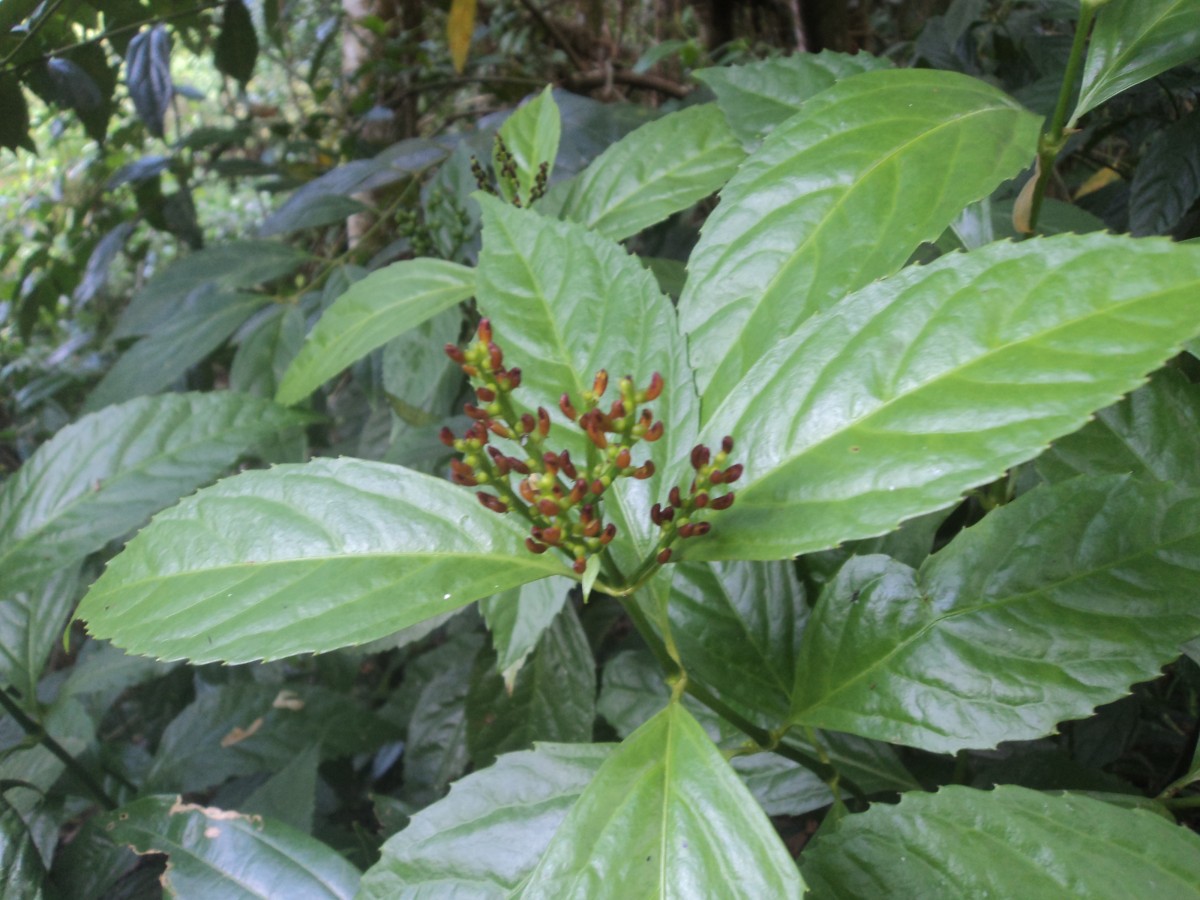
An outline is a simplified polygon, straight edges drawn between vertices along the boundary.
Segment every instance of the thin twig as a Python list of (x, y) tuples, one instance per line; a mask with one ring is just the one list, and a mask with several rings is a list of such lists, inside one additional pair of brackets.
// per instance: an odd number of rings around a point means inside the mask
[(587, 72), (565, 78), (565, 85), (575, 91), (589, 90), (612, 83), (618, 83), (654, 91), (680, 99), (684, 98), (691, 92), (690, 88), (660, 76), (647, 73), (638, 73), (626, 70), (613, 69)]
[(555, 42), (566, 52), (577, 69), (582, 70), (586, 67), (587, 63), (578, 53), (570, 41), (552, 21), (530, 0), (519, 0), (527, 10), (550, 35)]

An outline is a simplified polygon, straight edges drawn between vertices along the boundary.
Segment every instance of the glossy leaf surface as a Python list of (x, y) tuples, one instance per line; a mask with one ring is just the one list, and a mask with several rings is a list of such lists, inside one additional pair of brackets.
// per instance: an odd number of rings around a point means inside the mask
[(511, 685), (518, 669), (562, 608), (573, 581), (560, 577), (550, 577), (480, 601), (480, 610), (488, 626), (497, 658), (496, 665), (507, 683)]
[(142, 524), (150, 515), (219, 475), (239, 458), (267, 438), (303, 423), (304, 418), (267, 401), (230, 392), (182, 394), (140, 399), (81, 418), (49, 439), (0, 490), (0, 592), (4, 595), (34, 587), (51, 574), (78, 561)]
[(94, 636), (110, 638), (125, 649), (164, 658), (238, 662), (328, 650), (372, 640), (496, 592), (567, 570), (550, 555), (536, 556), (525, 551), (521, 526), (482, 508), (471, 493), (441, 480), (384, 464), (326, 459), (241, 474), (195, 495), (155, 519), (112, 563), (86, 596), (78, 612)]
[(1047, 480), (1060, 481), (1078, 475), (1097, 475), (1131, 473), (1139, 477), (1200, 487), (1200, 458), (1195, 451), (1200, 439), (1200, 389), (1177, 370), (1165, 367), (1153, 375), (1148, 383), (1113, 405), (1097, 413), (1094, 419), (1078, 431), (1056, 441), (1036, 462), (1037, 471)]
[(519, 895), (527, 900), (613, 897), (686, 898), (704, 896), (717, 884), (728, 898), (799, 898), (805, 891), (799, 872), (769, 821), (695, 719), (679, 703), (672, 703), (630, 736), (602, 766), (569, 813)]
[(731, 177), (745, 156), (716, 105), (708, 104), (686, 108), (644, 125), (607, 149), (574, 179), (555, 185), (538, 211), (554, 211), (559, 217), (581, 223), (596, 233), (617, 241), (625, 239), (714, 193)]
[(890, 60), (865, 53), (853, 55), (824, 51), (816, 54), (802, 53), (734, 66), (723, 66), (700, 70), (694, 74), (697, 79), (711, 88), (717, 97), (717, 104), (739, 141), (748, 146), (754, 143), (801, 109), (806, 100), (840, 80), (862, 72), (892, 67)]
[(981, 198), (1026, 166), (1034, 151), (1038, 120), (1001, 92), (977, 80), (946, 72), (908, 70), (865, 73), (841, 82), (808, 101), (801, 112), (771, 133), (728, 184), (690, 259), (688, 281), (678, 306), (707, 417), (765, 351), (814, 313), (828, 308), (845, 294), (899, 268), (922, 241), (935, 239), (967, 204)]
[(1193, 111), (1165, 129), (1156, 138), (1138, 165), (1130, 189), (1130, 232), (1137, 236), (1168, 234), (1180, 221), (1200, 196), (1200, 111)]
[(184, 803), (177, 797), (157, 795), (142, 798), (101, 817), (107, 834), (115, 842), (127, 843), (138, 853), (160, 852), (169, 855), (170, 865), (162, 881), (168, 893), (181, 897), (268, 898), (284, 896), (349, 900), (357, 890), (360, 873), (332, 848), (281, 823), (214, 808)]
[(1036, 455), (1049, 440), (1080, 428), (1092, 411), (1116, 401), (1200, 329), (1194, 298), (1200, 285), (1200, 248), (1099, 235), (1064, 236), (1015, 244), (998, 244), (910, 269), (858, 292), (765, 354), (710, 418), (707, 442), (734, 434), (745, 473), (732, 508), (715, 517), (712, 534), (683, 546), (690, 558), (783, 558), (886, 532), (908, 517), (940, 509), (967, 490)]
[(277, 394), (278, 401), (285, 404), (295, 404), (347, 366), (401, 334), (470, 297), (475, 291), (475, 271), (452, 262), (429, 259), (418, 259), (398, 262), (371, 274), (354, 284), (333, 303), (310, 333), (299, 353), (286, 372)]
[(1002, 786), (988, 792), (950, 785), (933, 794), (906, 793), (898, 805), (876, 805), (866, 812), (846, 817), (835, 832), (821, 837), (804, 853), (802, 869), (817, 898), (836, 898), (941, 896), (950, 884), (956, 896), (1063, 897), (1128, 898), (1152, 892), (1157, 896), (1194, 897), (1200, 878), (1200, 837), (1152, 813), (1121, 807), (1076, 794), (1046, 794), (1014, 786)]
[(617, 396), (615, 380), (628, 373), (640, 389), (649, 384), (652, 373), (660, 372), (666, 385), (662, 396), (647, 405), (666, 426), (663, 439), (635, 447), (634, 461), (639, 464), (648, 457), (656, 463), (657, 475), (644, 481), (624, 478), (615, 482), (605, 516), (618, 524), (618, 537), (610, 546), (623, 567), (641, 559), (658, 538), (648, 514), (652, 503), (665, 500), (671, 478), (694, 444), (697, 405), (683, 342), (670, 301), (659, 292), (652, 275), (619, 246), (572, 223), (556, 221), (482, 197), (484, 237), (478, 272), (478, 302), (482, 313), (491, 318), (497, 342), (505, 352), (505, 364), (522, 368), (522, 386), (513, 396), (529, 410), (543, 405), (552, 417), (551, 446), (567, 448), (578, 461), (586, 458), (583, 432), (560, 413), (558, 399), (566, 391), (577, 405), (600, 369), (608, 370), (612, 383), (601, 403), (606, 409)]
[(533, 869), (561, 822), (615, 745), (599, 744), (539, 744), (534, 750), (502, 755), (490, 768), (475, 772), (453, 785), (448, 796), (414, 816), (408, 827), (387, 841), (381, 850), (381, 860), (363, 876), (360, 896), (367, 900), (409, 900), (420, 897), (457, 895), (475, 898), (504, 898)]
[(1095, 707), (1124, 696), (1132, 684), (1155, 677), (1162, 666), (1179, 655), (1179, 645), (1200, 631), (1200, 614), (1194, 601), (1200, 582), (1200, 496), (1160, 484), (1114, 477), (1079, 479), (1033, 490), (959, 535), (917, 571), (881, 556), (853, 558), (822, 596), (805, 636), (797, 669), (793, 721), (941, 752), (995, 747), (1000, 741), (1029, 739), (1054, 733), (1058, 721), (1087, 717)]
[(1085, 62), (1082, 86), (1072, 121), (1119, 93), (1200, 54), (1200, 5), (1191, 0), (1108, 0), (1096, 17)]

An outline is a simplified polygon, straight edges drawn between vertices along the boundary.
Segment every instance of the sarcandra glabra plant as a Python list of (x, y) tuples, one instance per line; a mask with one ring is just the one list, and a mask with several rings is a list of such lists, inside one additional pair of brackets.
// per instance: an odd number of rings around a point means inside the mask
[(499, 514), (517, 513), (528, 520), (531, 529), (524, 546), (535, 555), (554, 549), (571, 558), (574, 571), (583, 576), (593, 558), (605, 576), (596, 581), (596, 590), (625, 596), (670, 560), (677, 541), (702, 537), (711, 531), (710, 514), (729, 508), (736, 497), (729, 487), (740, 479), (744, 466), (730, 461), (735, 441), (727, 435), (715, 453), (706, 445), (696, 445), (689, 458), (695, 474), (686, 492), (672, 485), (665, 502), (653, 504), (649, 515), (661, 533), (654, 549), (631, 575), (623, 576), (605, 550), (617, 533), (617, 524), (604, 520), (603, 497), (617, 478), (648, 479), (656, 472), (651, 459), (636, 465), (632, 453), (641, 441), (654, 442), (663, 437), (664, 425), (645, 404), (656, 400), (664, 391), (664, 379), (656, 371), (646, 387), (638, 390), (628, 375), (617, 380), (617, 397), (605, 412), (599, 404), (609, 385), (608, 371), (600, 370), (578, 404), (565, 392), (559, 400), (560, 411), (587, 436), (586, 461), (572, 460), (569, 450), (550, 449), (551, 417), (543, 406), (534, 413), (518, 411), (512, 395), (521, 383), (521, 369), (504, 367), (504, 354), (495, 339), (489, 319), (479, 322), (475, 340), (465, 349), (448, 343), (444, 351), (467, 374), (478, 403), (465, 403), (464, 410), (473, 422), (462, 438), (443, 427), (440, 440), (462, 456), (451, 461), (451, 481), (463, 486), (490, 488), (476, 492), (481, 505)]

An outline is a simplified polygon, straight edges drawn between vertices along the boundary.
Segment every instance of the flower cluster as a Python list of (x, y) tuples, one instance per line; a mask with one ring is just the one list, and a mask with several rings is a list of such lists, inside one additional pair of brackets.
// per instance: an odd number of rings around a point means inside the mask
[[(494, 155), (497, 179), (506, 189), (507, 194), (511, 196), (513, 205), (520, 208), (523, 204), (518, 190), (519, 182), (517, 162), (501, 136), (497, 134), (495, 138), (495, 151)], [(541, 162), (530, 191), (528, 200), (530, 204), (541, 198), (547, 190), (549, 173), (549, 162)], [(477, 185), (480, 189), (494, 196), (500, 196), (501, 192), (493, 185), (482, 165), (476, 157), (471, 156), (471, 170)]]
[[(547, 446), (552, 424), (548, 411), (540, 406), (535, 413), (518, 411), (511, 394), (521, 385), (521, 369), (505, 367), (503, 352), (495, 341), (489, 319), (480, 321), (475, 340), (464, 349), (449, 343), (444, 350), (469, 378), (477, 401), (465, 403), (464, 410), (473, 423), (461, 438), (444, 427), (440, 439), (462, 456), (451, 461), (451, 479), (462, 486), (487, 488), (476, 493), (481, 504), (497, 513), (519, 512), (531, 524), (526, 546), (533, 553), (543, 553), (554, 547), (570, 556), (575, 572), (584, 573), (589, 557), (600, 552), (617, 534), (616, 524), (604, 522), (602, 499), (617, 478), (649, 479), (656, 473), (653, 461), (635, 462), (632, 453), (640, 442), (655, 442), (663, 436), (664, 426), (644, 404), (657, 400), (665, 387), (660, 373), (654, 373), (646, 387), (638, 389), (629, 376), (617, 380), (616, 397), (605, 410), (600, 403), (609, 386), (608, 372), (600, 370), (577, 404), (565, 392), (558, 401), (562, 414), (581, 429), (587, 439), (586, 460), (573, 460), (568, 450), (555, 451)], [(674, 539), (700, 536), (710, 531), (709, 521), (695, 518), (699, 510), (723, 510), (733, 503), (733, 493), (714, 494), (714, 489), (737, 481), (743, 467), (727, 464), (733, 441), (726, 437), (716, 455), (701, 444), (693, 450), (691, 461), (696, 474), (685, 498), (678, 487), (672, 488), (666, 508), (656, 503), (650, 516), (663, 531), (655, 561), (660, 564), (669, 561)]]

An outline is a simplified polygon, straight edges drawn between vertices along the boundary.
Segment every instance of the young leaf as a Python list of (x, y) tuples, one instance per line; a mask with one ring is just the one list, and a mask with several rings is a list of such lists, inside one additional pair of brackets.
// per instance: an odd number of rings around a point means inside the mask
[(567, 604), (549, 629), (543, 633), (529, 661), (517, 674), (513, 688), (509, 690), (496, 667), (496, 656), (490, 651), (479, 655), (467, 698), (468, 744), (476, 769), (488, 765), (501, 753), (529, 748), (536, 741), (585, 742), (591, 739), (595, 717), (596, 681), (595, 661), (573, 605)]
[(862, 72), (893, 67), (890, 60), (865, 53), (851, 55), (823, 50), (818, 54), (804, 53), (758, 61), (743, 65), (714, 67), (693, 72), (694, 77), (711, 88), (717, 97), (717, 104), (740, 142), (748, 147), (760, 141), (762, 137), (801, 109), (805, 101), (839, 81)]
[(558, 614), (566, 600), (568, 591), (573, 583), (569, 579), (553, 577), (530, 583), (521, 587), (480, 601), (479, 607), (490, 631), (497, 658), (496, 667), (510, 688), (521, 665)]
[(484, 509), (471, 493), (445, 481), (384, 464), (344, 459), (319, 461), (245, 473), (206, 489), (157, 517), (112, 563), (83, 600), (78, 613), (94, 636), (110, 638), (125, 649), (166, 659), (239, 662), (335, 649), (375, 639), (501, 590), (568, 570), (553, 554), (532, 555), (524, 547), (525, 530), (517, 522)]
[(367, 900), (399, 900), (462, 891), (464, 896), (502, 900), (531, 871), (569, 810), (614, 747), (601, 744), (539, 744), (534, 750), (502, 755), (492, 767), (473, 773), (452, 786), (449, 796), (414, 815), (409, 826), (382, 846), (380, 861), (363, 875), (360, 896)]
[(267, 401), (227, 392), (204, 394), (181, 394), (139, 399), (83, 418), (68, 426), (43, 445), (0, 490), (0, 599), (31, 587), (141, 525), (152, 514), (217, 476), (257, 444), (306, 419)]
[(1168, 234), (1180, 221), (1200, 196), (1200, 111), (1193, 111), (1162, 131), (1155, 139), (1148, 151), (1138, 164), (1130, 190), (1130, 230), (1135, 236)]
[(1180, 644), (1200, 631), (1200, 617), (1193, 600), (1200, 577), (1200, 497), (1163, 484), (1110, 477), (1074, 480), (1032, 491), (962, 533), (917, 571), (881, 556), (853, 558), (823, 595), (807, 630), (797, 667), (792, 721), (941, 752), (990, 748), (1005, 740), (1025, 740), (1053, 733), (1058, 721), (1088, 716), (1095, 707), (1121, 698), (1133, 683), (1153, 678), (1164, 664), (1178, 656)]
[(1056, 441), (1036, 462), (1037, 472), (1050, 481), (1061, 481), (1074, 476), (1131, 473), (1135, 476), (1200, 488), (1200, 456), (1195, 452), (1200, 439), (1200, 389), (1176, 369), (1164, 368), (1153, 375), (1148, 383), (1113, 405), (1097, 413), (1094, 419), (1078, 431)]
[(935, 239), (968, 203), (978, 200), (1025, 167), (1035, 151), (1038, 121), (1009, 97), (981, 81), (953, 73), (924, 70), (870, 72), (847, 79), (808, 101), (801, 112), (774, 131), (728, 184), (689, 261), (690, 277), (678, 304), (707, 417), (760, 356), (812, 314), (828, 308), (845, 294), (899, 268), (922, 241)]
[(153, 136), (164, 137), (164, 119), (174, 96), (174, 85), (170, 70), (171, 40), (165, 25), (159, 23), (137, 34), (130, 42), (126, 52), (126, 79), (129, 92), (139, 117)]
[(1085, 62), (1081, 92), (1071, 122), (1117, 94), (1200, 54), (1200, 6), (1192, 0), (1108, 0), (1096, 17)]
[(714, 193), (726, 183), (745, 156), (719, 110), (710, 103), (681, 110), (644, 125), (617, 142), (612, 144), (579, 175), (554, 186), (537, 210), (583, 224), (596, 233), (613, 240), (623, 240)]
[(794, 663), (808, 615), (803, 589), (797, 580), (791, 563), (732, 562), (708, 564), (687, 563), (675, 567), (669, 609), (673, 635), (690, 674), (722, 695), (763, 716), (769, 726), (777, 726), (787, 715), (795, 677)]
[(146, 796), (101, 817), (107, 834), (114, 841), (128, 844), (139, 854), (158, 852), (168, 854), (170, 865), (163, 877), (163, 886), (169, 895), (181, 897), (273, 897), (334, 898), (350, 900), (357, 890), (360, 873), (334, 849), (279, 822), (210, 807), (183, 803), (179, 796)]
[(767, 818), (697, 722), (680, 703), (673, 702), (624, 741), (602, 766), (566, 817), (520, 894), (523, 900), (616, 897), (686, 898), (703, 896), (718, 884), (727, 898), (800, 898), (805, 886), (792, 859)]
[(989, 792), (951, 785), (934, 794), (908, 793), (895, 805), (877, 804), (866, 812), (845, 817), (835, 832), (819, 837), (804, 853), (802, 868), (816, 895), (835, 899), (880, 896), (926, 897), (943, 895), (950, 884), (956, 897), (1142, 897), (1150, 886), (1156, 896), (1192, 897), (1200, 880), (1200, 837), (1149, 812), (1121, 807), (1075, 794), (1046, 794), (1014, 786), (1000, 786)]
[(324, 382), (369, 352), (449, 308), (469, 298), (475, 292), (475, 271), (455, 263), (430, 259), (415, 259), (395, 263), (356, 282), (326, 311), (285, 373), (276, 396), (279, 403), (289, 405), (299, 402)]
[(905, 518), (945, 507), (969, 487), (991, 480), (1011, 466), (1033, 457), (1049, 440), (1078, 429), (1092, 412), (1132, 389), (1200, 328), (1194, 301), (1200, 282), (1200, 249), (1153, 239), (1137, 241), (1105, 235), (1063, 236), (1014, 244), (998, 244), (910, 269), (867, 288), (814, 319), (759, 360), (710, 418), (708, 440), (733, 434), (746, 469), (733, 507), (719, 516), (709, 536), (682, 545), (689, 558), (782, 558), (889, 531)]
[(561, 134), (561, 120), (551, 89), (548, 85), (539, 95), (523, 104), (504, 123), (498, 131), (510, 156), (514, 170), (509, 177), (503, 173), (505, 161), (501, 159), (499, 142), (494, 146), (493, 165), (501, 195), (508, 204), (516, 199), (524, 206), (529, 206), (532, 200), (532, 190), (539, 177), (539, 168), (545, 163), (547, 179), (553, 170)]
[[(479, 263), (477, 300), (483, 313), (489, 316), (509, 364), (522, 367), (522, 386), (514, 395), (527, 408), (546, 407), (555, 423), (556, 441), (581, 460), (587, 442), (579, 428), (559, 413), (558, 399), (564, 391), (578, 404), (600, 369), (606, 369), (614, 380), (628, 373), (640, 389), (648, 385), (653, 372), (660, 372), (666, 385), (662, 395), (648, 405), (665, 426), (663, 439), (635, 447), (635, 462), (653, 459), (657, 473), (647, 480), (619, 479), (609, 495), (618, 501), (606, 508), (606, 517), (617, 523), (618, 537), (610, 546), (622, 566), (637, 564), (659, 537), (648, 515), (653, 502), (662, 502), (694, 443), (697, 406), (683, 341), (669, 300), (659, 292), (651, 274), (617, 245), (573, 223), (556, 221), (482, 197), (484, 241)], [(610, 386), (602, 402), (611, 403), (617, 392)]]

